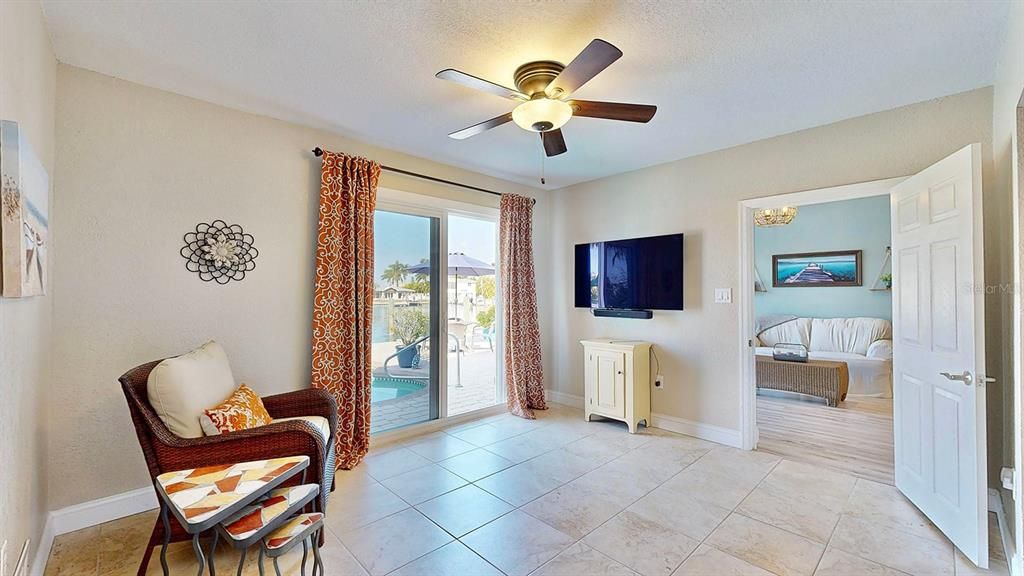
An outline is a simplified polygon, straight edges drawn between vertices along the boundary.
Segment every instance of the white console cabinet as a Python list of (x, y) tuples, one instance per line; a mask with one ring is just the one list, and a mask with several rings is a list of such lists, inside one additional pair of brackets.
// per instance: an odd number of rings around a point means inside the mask
[(592, 414), (625, 422), (628, 426), (630, 433), (635, 433), (640, 421), (650, 426), (650, 352), (651, 344), (647, 342), (609, 339), (582, 340), (585, 368), (584, 381), (585, 395), (584, 402), (585, 418), (589, 421)]

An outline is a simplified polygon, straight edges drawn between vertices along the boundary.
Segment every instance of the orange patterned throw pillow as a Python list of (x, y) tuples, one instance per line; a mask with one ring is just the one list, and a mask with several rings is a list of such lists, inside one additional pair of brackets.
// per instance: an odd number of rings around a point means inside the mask
[(254, 428), (270, 424), (273, 420), (265, 408), (261, 398), (251, 389), (243, 383), (230, 397), (217, 406), (204, 411), (200, 418), (200, 423), (204, 432), (207, 436)]

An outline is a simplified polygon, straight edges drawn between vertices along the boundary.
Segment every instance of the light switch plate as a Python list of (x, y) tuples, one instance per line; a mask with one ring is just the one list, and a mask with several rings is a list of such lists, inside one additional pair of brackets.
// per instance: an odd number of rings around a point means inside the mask
[(732, 303), (732, 292), (731, 288), (716, 288), (714, 292), (715, 303), (721, 304), (725, 304)]

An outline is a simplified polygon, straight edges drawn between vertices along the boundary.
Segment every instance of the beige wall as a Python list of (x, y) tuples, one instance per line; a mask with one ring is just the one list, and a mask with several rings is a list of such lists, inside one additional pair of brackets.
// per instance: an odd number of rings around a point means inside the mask
[[(1012, 219), (1011, 202), (1015, 195), (1019, 201), (1024, 191), (1014, 182), (1015, 146), (1019, 147), (1015, 132), (1018, 106), (1023, 105), (1022, 96), (1024, 92), (1024, 2), (1014, 2), (1011, 6), (1007, 24), (1006, 41), (998, 64), (993, 103), (993, 150), (994, 170), (993, 193), (1001, 199), (1001, 209), (1005, 211), (1002, 224), (1011, 234), (1015, 224)], [(1003, 398), (1003, 447), (1001, 465), (1014, 467), (1014, 454), (1019, 438), (1020, 428), (1011, 425), (1014, 420), (1014, 401), (1024, 401), (1019, 388), (1021, 384), (1018, 375), (1015, 385), (1011, 368), (1013, 363), (1012, 350), (1006, 347), (1006, 364), (1001, 387)], [(1013, 270), (1023, 263), (1013, 261), (1012, 242), (1003, 243), (1002, 263), (1004, 267), (1002, 276), (999, 280), (1001, 287), (995, 296), (1012, 304), (1012, 300), (1021, 298), (1020, 279), (1014, 284)], [(1018, 316), (1015, 324), (1009, 321), (1009, 314), (1004, 325), (1004, 337), (1009, 338), (1024, 325)], [(1012, 515), (1017, 511), (1010, 492), (1003, 490), (1005, 512)], [(1024, 550), (1024, 534), (1020, 534), (1017, 522), (1010, 522), (1017, 530), (1017, 550)], [(1021, 221), (1017, 220), (1017, 238), (1020, 242)], [(1019, 365), (1016, 373), (1021, 374)]]
[[(58, 423), (50, 442), (51, 461), (61, 463), (62, 473), (50, 475), (50, 508), (58, 508), (148, 485), (146, 469), (117, 380), (124, 371), (143, 362), (182, 352), (212, 337), (225, 345), (237, 379), (266, 394), (309, 386), (312, 279), (320, 162), (309, 153), (313, 146), (370, 157), (382, 163), (495, 190), (538, 195), (537, 245), (546, 246), (547, 193), (356, 142), (330, 133), (241, 112), (63, 65), (58, 70), (58, 157), (56, 188), (61, 199), (54, 208), (62, 238), (72, 239), (58, 246), (61, 258), (55, 272), (54, 353), (53, 419)], [(242, 281), (223, 286), (203, 282), (186, 270), (179, 252), (183, 235), (200, 222), (218, 218), (241, 225), (254, 236), (259, 253), (256, 269)], [(495, 206), (495, 197), (384, 173), (380, 185)], [(540, 286), (548, 284), (546, 252), (539, 252)], [(543, 301), (541, 317), (551, 317), (549, 303)], [(72, 471), (77, 481), (66, 481)]]
[[(25, 539), (32, 538), (30, 560), (40, 539), (47, 506), (46, 410), (44, 400), (49, 382), (50, 359), (49, 346), (52, 300), (51, 296), (22, 299), (0, 299), (0, 542), (8, 539), (9, 567), (12, 571)], [(52, 178), (54, 173), (54, 113), (56, 82), (56, 63), (38, 2), (0, 2), (0, 118), (16, 121)], [(59, 254), (50, 252), (51, 259), (59, 259)]]
[[(986, 166), (990, 165), (992, 89), (986, 88), (803, 131), (569, 187), (552, 194), (553, 277), (551, 299), (558, 313), (554, 327), (555, 374), (551, 384), (561, 393), (583, 395), (579, 339), (591, 337), (642, 339), (655, 342), (666, 389), (653, 391), (653, 412), (733, 430), (739, 429), (738, 306), (713, 304), (713, 290), (720, 287), (738, 290), (738, 200), (913, 174), (968, 144), (982, 142)], [(580, 242), (678, 232), (685, 233), (685, 311), (656, 311), (653, 320), (596, 319), (586, 310), (572, 308), (572, 245)]]

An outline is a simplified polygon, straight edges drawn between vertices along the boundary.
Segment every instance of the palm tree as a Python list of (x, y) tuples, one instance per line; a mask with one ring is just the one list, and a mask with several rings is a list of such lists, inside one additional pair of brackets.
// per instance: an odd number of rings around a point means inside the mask
[(405, 280), (408, 275), (407, 270), (408, 266), (396, 260), (394, 263), (388, 266), (382, 274), (381, 279), (388, 282), (393, 286), (398, 286)]

